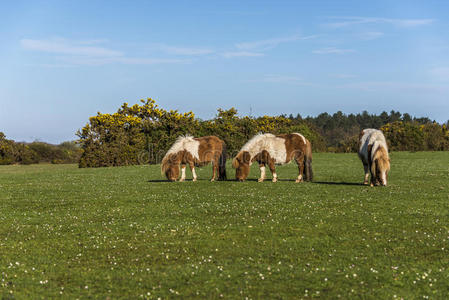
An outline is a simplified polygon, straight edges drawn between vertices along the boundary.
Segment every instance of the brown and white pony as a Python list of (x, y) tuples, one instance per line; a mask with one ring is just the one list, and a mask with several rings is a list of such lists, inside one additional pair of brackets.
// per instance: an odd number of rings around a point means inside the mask
[(363, 129), (359, 136), (359, 150), (358, 154), (363, 164), (365, 173), (364, 184), (368, 184), (368, 178), (371, 172), (371, 186), (378, 185), (380, 184), (386, 187), (388, 173), (390, 169), (390, 160), (386, 141), (382, 131), (374, 129)]
[(215, 136), (208, 136), (197, 138), (190, 136), (180, 136), (168, 151), (164, 157), (161, 164), (161, 172), (171, 181), (176, 181), (179, 176), (179, 166), (181, 166), (181, 176), (180, 181), (185, 181), (185, 176), (186, 164), (188, 164), (192, 172), (194, 182), (198, 179), (195, 170), (195, 166), (203, 166), (211, 162), (213, 173), (211, 181), (214, 181), (216, 177), (216, 173), (218, 173), (218, 180), (226, 180), (226, 145), (222, 140)]
[(237, 155), (233, 160), (232, 164), (236, 171), (236, 179), (243, 182), (249, 175), (251, 165), (255, 160), (259, 165), (261, 174), (258, 180), (260, 182), (264, 181), (265, 177), (265, 167), (268, 165), (273, 175), (272, 181), (276, 183), (277, 179), (275, 165), (280, 165), (288, 163), (294, 159), (298, 166), (299, 174), (295, 182), (300, 182), (304, 180), (311, 181), (313, 176), (312, 169), (312, 152), (311, 143), (305, 137), (298, 133), (275, 135), (267, 133), (268, 134), (259, 134), (255, 136), (245, 144)]

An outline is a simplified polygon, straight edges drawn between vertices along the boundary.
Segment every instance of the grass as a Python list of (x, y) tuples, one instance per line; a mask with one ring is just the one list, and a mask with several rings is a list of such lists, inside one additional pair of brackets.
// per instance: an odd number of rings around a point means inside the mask
[[(296, 168), (294, 164), (278, 167), (279, 182), (257, 183), (258, 169), (254, 166), (248, 182), (208, 182), (210, 167), (198, 171), (200, 182), (169, 183), (163, 181), (158, 166), (140, 166), (92, 169), (79, 169), (74, 165), (0, 166), (0, 297), (13, 299), (34, 298), (200, 298), (333, 298), (354, 299), (414, 298), (445, 299), (449, 294), (449, 152), (430, 152), (408, 153), (392, 153), (392, 169), (389, 179), (389, 186), (372, 188), (360, 185), (363, 179), (363, 167), (355, 154), (314, 154), (315, 182), (295, 184)], [(233, 169), (228, 168), (228, 177), (233, 177)]]

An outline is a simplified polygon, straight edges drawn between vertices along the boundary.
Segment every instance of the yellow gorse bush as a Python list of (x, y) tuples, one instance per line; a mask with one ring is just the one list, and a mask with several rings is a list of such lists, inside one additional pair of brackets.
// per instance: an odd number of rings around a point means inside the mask
[[(198, 136), (216, 135), (225, 141), (229, 156), (235, 155), (247, 140), (257, 133), (271, 133), (275, 134), (299, 132), (311, 141), (315, 151), (325, 151), (350, 152), (357, 151), (358, 128), (351, 128), (351, 134), (347, 134), (342, 140), (332, 141), (332, 145), (327, 145), (324, 136), (330, 136), (344, 130), (338, 127), (344, 124), (345, 116), (340, 112), (333, 115), (321, 114), (315, 118), (315, 122), (321, 123), (323, 127), (315, 127), (314, 123), (300, 118), (288, 118), (284, 116), (263, 116), (259, 117), (239, 116), (235, 108), (225, 109), (218, 109), (216, 117), (210, 120), (199, 120), (192, 111), (182, 113), (177, 110), (166, 110), (158, 106), (155, 100), (149, 98), (131, 106), (127, 103), (123, 103), (117, 112), (109, 114), (98, 113), (89, 119), (88, 123), (77, 133), (83, 149), (83, 154), (79, 162), (80, 167), (91, 167), (124, 165), (144, 163), (158, 163), (178, 136), (187, 134)], [(408, 115), (408, 121), (399, 120), (385, 124), (380, 127), (385, 135), (392, 151), (410, 150), (414, 151), (425, 150), (449, 150), (449, 134), (447, 126), (429, 122), (422, 123), (414, 122)], [(342, 123), (335, 123), (330, 130), (322, 124), (336, 120)], [(357, 117), (368, 119), (372, 117), (365, 113)], [(391, 112), (391, 116), (399, 118), (401, 114)], [(385, 118), (389, 116), (385, 113), (379, 117)]]
[[(123, 103), (116, 113), (108, 114), (97, 113), (97, 115), (90, 118), (88, 123), (77, 133), (84, 151), (80, 161), (80, 167), (91, 167), (135, 164), (145, 162), (158, 162), (178, 136), (189, 134), (195, 136), (215, 135), (221, 138), (227, 143), (228, 153), (235, 153), (250, 137), (259, 132), (283, 133), (293, 131), (292, 121), (282, 116), (266, 116), (255, 118), (246, 116), (238, 117), (236, 108), (231, 108), (227, 110), (219, 109), (216, 117), (211, 120), (203, 121), (196, 118), (193, 111), (182, 113), (177, 110), (166, 110), (159, 107), (153, 99), (149, 98), (131, 106), (127, 103)], [(304, 125), (305, 135), (313, 141), (319, 141), (319, 135)], [(142, 160), (143, 155), (147, 158)]]

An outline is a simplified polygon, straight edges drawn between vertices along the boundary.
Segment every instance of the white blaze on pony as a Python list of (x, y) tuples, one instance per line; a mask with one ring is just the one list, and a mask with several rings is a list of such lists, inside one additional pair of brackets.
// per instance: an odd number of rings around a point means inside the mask
[(296, 182), (303, 181), (303, 172), (305, 181), (311, 181), (313, 176), (312, 171), (312, 155), (311, 144), (305, 137), (298, 133), (277, 135), (268, 134), (259, 134), (255, 136), (244, 145), (232, 162), (233, 166), (236, 170), (236, 179), (243, 182), (249, 174), (251, 164), (255, 161), (258, 161), (261, 174), (258, 180), (260, 182), (264, 181), (266, 170), (265, 168), (267, 164), (273, 175), (273, 182), (277, 182), (277, 177), (275, 165), (280, 165), (288, 163), (294, 159), (298, 165), (299, 173)]
[(371, 173), (371, 186), (378, 185), (380, 184), (386, 187), (388, 174), (390, 167), (390, 160), (388, 152), (388, 147), (382, 131), (374, 129), (363, 129), (359, 136), (359, 150), (358, 154), (363, 164), (365, 173), (364, 180), (364, 184), (368, 184), (368, 179)]
[(179, 169), (181, 165), (181, 176), (180, 181), (184, 181), (186, 176), (186, 165), (188, 164), (192, 172), (194, 182), (198, 179), (195, 170), (195, 166), (202, 166), (212, 162), (213, 175), (211, 181), (215, 181), (216, 173), (218, 173), (218, 180), (226, 180), (226, 171), (225, 167), (226, 161), (226, 145), (222, 140), (215, 136), (208, 136), (199, 138), (195, 138), (191, 136), (180, 136), (167, 152), (162, 161), (161, 166), (161, 172), (171, 181), (176, 181), (179, 176)]

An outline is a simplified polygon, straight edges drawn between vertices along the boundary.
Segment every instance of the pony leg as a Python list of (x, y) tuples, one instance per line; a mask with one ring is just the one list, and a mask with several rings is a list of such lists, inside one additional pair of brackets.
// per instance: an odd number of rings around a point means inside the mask
[(193, 180), (194, 182), (197, 181), (197, 176), (195, 170), (194, 164), (190, 164), (189, 162), (189, 166), (193, 176)]
[(272, 182), (277, 182), (277, 176), (275, 166), (274, 160), (270, 159), (269, 163), (268, 164), (269, 167), (272, 174)]
[(303, 181), (304, 165), (303, 160), (304, 162), (304, 155), (300, 155), (296, 157), (295, 160), (298, 166), (299, 174), (295, 182), (298, 183)]
[(212, 162), (212, 169), (213, 173), (212, 177), (210, 181), (212, 182), (215, 181), (216, 173), (218, 173), (218, 167), (216, 163)]
[(260, 179), (259, 177), (258, 182), (262, 182), (266, 179), (265, 178), (266, 173), (265, 164), (260, 164), (259, 166), (261, 174), (260, 172)]
[(367, 164), (362, 165), (364, 166), (364, 171), (365, 173), (364, 180), (363, 184), (366, 185), (370, 182), (368, 181), (369, 175), (369, 168)]
[(184, 164), (182, 165), (181, 166), (181, 175), (180, 182), (181, 182), (185, 181), (186, 173), (186, 165)]
[(375, 174), (373, 171), (373, 166), (375, 169), (375, 165), (374, 167), (372, 162), (370, 166), (369, 166), (371, 178), (370, 186), (372, 187), (377, 185), (377, 182)]

